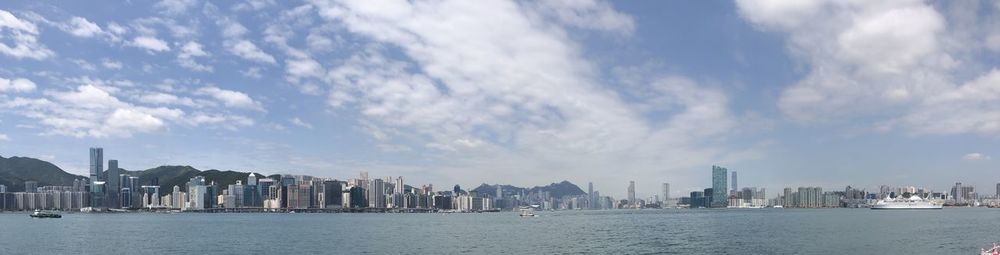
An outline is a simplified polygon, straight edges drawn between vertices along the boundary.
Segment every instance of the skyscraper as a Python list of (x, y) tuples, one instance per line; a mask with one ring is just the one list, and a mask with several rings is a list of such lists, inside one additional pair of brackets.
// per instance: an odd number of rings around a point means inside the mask
[(783, 191), (783, 197), (782, 206), (788, 208), (793, 207), (794, 205), (795, 198), (792, 191), (793, 190), (789, 187), (785, 187)]
[(91, 207), (100, 207), (106, 205), (104, 201), (105, 194), (104, 182), (98, 178), (102, 175), (103, 165), (103, 148), (90, 148), (90, 203)]
[(663, 183), (662, 186), (662, 200), (664, 203), (665, 204), (669, 201), (670, 197), (670, 187), (669, 183)]
[(100, 180), (99, 176), (101, 176), (103, 168), (103, 148), (90, 148), (90, 182), (93, 187), (94, 183)]
[(738, 186), (737, 179), (737, 173), (736, 171), (732, 171), (731, 174), (731, 192), (735, 193), (739, 188)]
[(628, 193), (628, 202), (630, 207), (634, 207), (636, 205), (635, 190), (635, 181), (630, 181), (629, 184), (627, 191)]
[(592, 182), (588, 182), (588, 205), (590, 209), (595, 209), (596, 201), (595, 194), (594, 196), (593, 184)]
[(727, 182), (727, 169), (722, 167), (712, 165), (712, 187), (713, 191), (711, 196), (712, 200), (711, 207), (723, 208), (728, 206)]
[[(107, 208), (120, 208), (122, 204), (120, 200), (120, 193), (122, 186), (119, 176), (120, 176), (120, 171), (118, 167), (118, 160), (108, 160), (108, 166), (106, 179), (107, 189), (107, 199), (105, 200)], [(135, 187), (131, 187), (134, 192)]]

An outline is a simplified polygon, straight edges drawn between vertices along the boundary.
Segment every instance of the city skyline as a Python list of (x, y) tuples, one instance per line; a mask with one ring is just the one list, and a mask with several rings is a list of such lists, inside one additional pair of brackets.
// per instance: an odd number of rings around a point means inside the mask
[[(1000, 9), (996, 2), (779, 2), (757, 1), (672, 2), (657, 1), (479, 2), (260, 1), (211, 2), (194, 0), (97, 5), (74, 2), (0, 2), (0, 155), (37, 157), (83, 177), (104, 170), (107, 159), (119, 159), (121, 169), (140, 170), (163, 165), (190, 165), (198, 168), (320, 176), (348, 176), (363, 170), (407, 177), (406, 182), (474, 185), (501, 181), (520, 186), (537, 186), (565, 180), (580, 184), (591, 183), (606, 196), (627, 197), (629, 181), (635, 181), (635, 197), (643, 199), (661, 194), (664, 182), (678, 195), (716, 186), (704, 170), (716, 164), (730, 169), (733, 181), (717, 192), (756, 187), (782, 191), (787, 185), (836, 189), (849, 185), (873, 189), (883, 185), (919, 185), (943, 192), (958, 182), (984, 190), (1000, 182), (998, 138), (1000, 23), (994, 16)], [(102, 147), (117, 156), (90, 163), (79, 148)]]

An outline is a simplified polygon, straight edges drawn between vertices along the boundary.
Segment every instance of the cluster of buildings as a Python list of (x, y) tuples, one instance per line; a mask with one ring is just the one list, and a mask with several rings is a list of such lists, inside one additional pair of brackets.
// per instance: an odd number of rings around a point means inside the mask
[(83, 180), (74, 180), (74, 186), (45, 186), (39, 187), (37, 181), (25, 181), (25, 190), (20, 192), (8, 192), (8, 188), (4, 185), (0, 185), (0, 210), (21, 210), (50, 209), (69, 210), (82, 208), (89, 204), (89, 194), (85, 189), (85, 185), (82, 184)]
[(609, 196), (602, 196), (589, 182), (586, 194), (557, 197), (544, 190), (506, 189), (500, 185), (491, 186), (491, 192), (463, 191), (458, 184), (451, 190), (435, 191), (432, 185), (411, 186), (404, 183), (403, 177), (369, 178), (367, 171), (345, 181), (298, 175), (283, 175), (268, 179), (252, 172), (245, 180), (239, 180), (234, 184), (220, 185), (201, 176), (192, 177), (183, 187), (175, 185), (169, 192), (162, 193), (157, 178), (142, 180), (121, 171), (116, 160), (109, 160), (105, 172), (103, 148), (90, 148), (90, 179), (75, 179), (72, 186), (39, 186), (37, 181), (25, 181), (23, 191), (9, 192), (6, 186), (0, 184), (0, 210), (25, 210), (44, 209), (67, 210), (89, 210), (160, 209), (194, 211), (228, 209), (289, 210), (309, 209), (345, 211), (440, 211), (473, 212), (507, 210), (528, 206), (544, 210), (669, 208), (756, 208), (769, 207), (802, 208), (869, 207), (881, 199), (913, 196), (944, 201), (947, 206), (983, 206), (1000, 207), (1000, 182), (995, 196), (979, 196), (974, 187), (957, 183), (947, 193), (909, 186), (897, 187), (881, 186), (878, 192), (870, 192), (848, 186), (842, 191), (825, 191), (819, 187), (786, 188), (774, 198), (767, 200), (764, 188), (738, 186), (737, 172), (720, 166), (712, 166), (712, 187), (692, 192), (686, 197), (670, 198), (670, 183), (663, 183), (661, 192), (645, 199), (636, 198), (635, 181), (629, 181), (626, 199), (616, 200)]

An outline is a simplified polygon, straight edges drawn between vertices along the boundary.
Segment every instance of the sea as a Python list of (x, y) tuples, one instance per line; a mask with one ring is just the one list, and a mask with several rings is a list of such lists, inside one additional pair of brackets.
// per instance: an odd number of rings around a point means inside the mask
[(1000, 240), (1000, 209), (976, 208), (946, 208), (941, 210), (795, 209), (657, 209), (589, 211), (540, 211), (539, 217), (523, 218), (516, 212), (481, 213), (295, 213), (218, 213), (130, 213), (108, 214), (64, 213), (62, 219), (33, 219), (26, 213), (0, 213), (0, 254), (974, 254)]

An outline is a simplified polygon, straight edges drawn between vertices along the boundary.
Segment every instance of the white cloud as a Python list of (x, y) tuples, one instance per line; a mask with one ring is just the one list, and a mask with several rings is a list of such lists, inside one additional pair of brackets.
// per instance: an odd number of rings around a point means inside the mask
[(79, 17), (73, 17), (66, 28), (67, 32), (68, 32), (75, 36), (82, 37), (91, 37), (105, 33), (96, 23), (91, 22), (85, 18)]
[(161, 10), (166, 14), (175, 15), (186, 13), (190, 9), (194, 7), (198, 4), (198, 0), (163, 0), (155, 4), (155, 7)]
[(297, 117), (295, 117), (289, 120), (291, 124), (301, 127), (309, 129), (313, 129), (313, 125), (303, 121), (299, 118)]
[(613, 9), (608, 2), (596, 0), (558, 0), (556, 1), (545, 1), (531, 2), (525, 3), (535, 8), (525, 8), (531, 10), (533, 9), (542, 14), (554, 17), (557, 21), (571, 26), (588, 29), (601, 30), (626, 34), (631, 34), (634, 30), (634, 22), (631, 16), (619, 12)]
[(273, 56), (269, 54), (264, 52), (260, 49), (253, 43), (248, 40), (237, 40), (228, 46), (231, 53), (238, 56), (248, 60), (265, 63), (273, 64), (276, 62)]
[(255, 44), (249, 40), (245, 39), (244, 36), (248, 33), (248, 29), (237, 22), (229, 19), (223, 18), (217, 22), (221, 29), (224, 39), (223, 43), (229, 52), (247, 60), (271, 64), (275, 64), (276, 62), (275, 58), (262, 50)]
[(166, 42), (155, 37), (149, 36), (140, 36), (133, 39), (131, 43), (132, 46), (145, 49), (149, 52), (156, 52), (167, 51), (171, 49)]
[(36, 90), (36, 84), (30, 80), (22, 78), (7, 79), (0, 77), (0, 92), (6, 92), (10, 91), (15, 92), (30, 92)]
[(258, 11), (268, 7), (276, 5), (276, 2), (273, 0), (246, 0), (246, 1), (236, 4), (232, 8), (232, 10), (237, 11)]
[[(178, 119), (183, 115), (182, 111), (175, 109), (137, 107), (119, 100), (107, 91), (92, 85), (79, 86), (76, 91), (52, 91), (44, 93), (52, 99), (36, 99), (17, 98), (0, 105), (1, 107), (18, 109), (18, 112), (29, 118), (36, 119), (39, 125), (47, 127), (43, 134), (50, 135), (65, 135), (79, 137), (128, 137), (135, 133), (155, 132), (163, 127), (163, 119)], [(136, 121), (135, 123), (121, 121)]]
[(181, 97), (171, 94), (159, 92), (150, 92), (141, 95), (136, 98), (136, 101), (147, 104), (162, 105), (180, 105), (198, 108), (203, 105), (190, 98), (185, 97)]
[(991, 158), (990, 156), (979, 153), (968, 153), (962, 157), (963, 160), (970, 161), (990, 160)]
[(255, 79), (259, 79), (262, 78), (261, 69), (262, 68), (256, 67), (249, 67), (249, 68), (245, 70), (241, 70), (240, 72), (243, 76)]
[[(935, 5), (921, 1), (871, 2), (867, 1), (748, 1), (738, 0), (737, 4), (741, 15), (760, 29), (784, 34), (791, 56), (806, 63), (809, 71), (804, 78), (782, 92), (778, 105), (786, 116), (800, 123), (873, 122), (871, 125), (882, 131), (903, 130), (910, 133), (930, 134), (978, 133), (992, 135), (1000, 134), (1000, 104), (991, 97), (995, 95), (993, 82), (1000, 77), (993, 71), (978, 67), (984, 65), (975, 52), (988, 49), (990, 30), (996, 29), (998, 22), (974, 18), (981, 10), (975, 5), (967, 11), (961, 3)], [(948, 8), (942, 12), (936, 8)]]
[(209, 96), (218, 100), (228, 107), (248, 109), (263, 111), (263, 108), (260, 103), (254, 100), (245, 93), (236, 91), (221, 89), (217, 87), (210, 87), (199, 88), (194, 94)]
[(41, 60), (55, 55), (56, 54), (39, 42), (37, 36), (40, 34), (35, 24), (28, 21), (19, 19), (11, 13), (4, 10), (0, 10), (0, 53), (17, 58), (17, 59), (26, 58)]
[(10, 141), (10, 139), (8, 135), (1, 133), (0, 134), (0, 141)]
[(113, 60), (106, 58), (101, 59), (101, 64), (104, 68), (112, 70), (118, 70), (122, 69), (123, 65), (122, 62)]
[(206, 57), (211, 55), (202, 49), (202, 45), (196, 42), (192, 41), (183, 45), (177, 59), (178, 62), (181, 66), (193, 71), (208, 72), (213, 72), (213, 67), (197, 63), (194, 59), (196, 57)]
[[(564, 2), (557, 5), (572, 9), (566, 13), (529, 3), (448, 1), (426, 2), (312, 1), (321, 16), (368, 40), (359, 44), (379, 45), (360, 50), (354, 56), (329, 70), (326, 80), (329, 84), (328, 103), (336, 109), (357, 109), (370, 124), (365, 128), (379, 131), (379, 141), (401, 146), (412, 145), (428, 148), (432, 155), (452, 159), (453, 166), (443, 167), (441, 174), (467, 175), (470, 165), (479, 170), (474, 178), (530, 176), (535, 179), (564, 178), (570, 168), (575, 176), (598, 176), (611, 182), (625, 182), (622, 176), (653, 176), (657, 173), (700, 165), (726, 157), (728, 150), (712, 146), (710, 141), (732, 129), (733, 122), (724, 93), (694, 82), (682, 83), (647, 78), (658, 96), (648, 99), (674, 106), (666, 120), (648, 120), (594, 74), (600, 70), (583, 57), (580, 47), (566, 35), (573, 28), (628, 33), (632, 28), (630, 18), (613, 10), (604, 2)], [(608, 169), (621, 169), (619, 176), (607, 176)], [(387, 53), (383, 45), (400, 48), (398, 52)]]
[[(231, 130), (254, 125), (254, 120), (243, 116), (212, 111), (214, 104), (204, 103), (185, 97), (163, 93), (136, 91), (129, 87), (119, 88), (100, 85), (88, 84), (69, 91), (58, 91), (52, 90), (43, 92), (44, 97), (36, 98), (17, 97), (0, 103), (0, 109), (6, 109), (35, 121), (33, 127), (43, 130), (41, 135), (62, 135), (82, 138), (87, 137), (101, 138), (114, 137), (129, 137), (136, 134), (161, 132), (171, 125), (194, 127), (222, 128)], [(134, 102), (124, 101), (115, 94), (137, 94)], [(178, 107), (188, 107), (194, 110), (189, 113)], [(164, 105), (150, 107), (145, 105)]]

